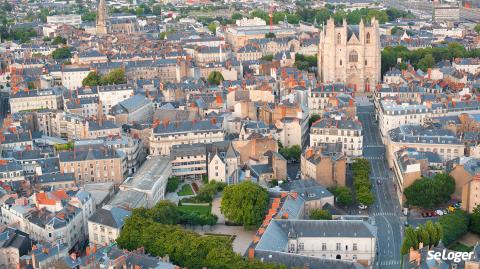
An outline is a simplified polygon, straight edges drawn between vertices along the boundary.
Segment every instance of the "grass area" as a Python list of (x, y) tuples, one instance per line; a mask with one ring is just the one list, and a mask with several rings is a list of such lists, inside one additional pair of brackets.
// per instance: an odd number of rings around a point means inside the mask
[(180, 207), (179, 205), (179, 210), (185, 212), (198, 212), (199, 214), (206, 215), (210, 214), (211, 210), (211, 207), (207, 205), (181, 205)]
[(194, 193), (190, 185), (191, 184), (186, 184), (182, 186), (181, 190), (177, 193), (179, 196), (183, 196), (194, 195)]
[(473, 250), (473, 246), (468, 246), (458, 242), (453, 244), (448, 248), (448, 249), (461, 252), (469, 252)]

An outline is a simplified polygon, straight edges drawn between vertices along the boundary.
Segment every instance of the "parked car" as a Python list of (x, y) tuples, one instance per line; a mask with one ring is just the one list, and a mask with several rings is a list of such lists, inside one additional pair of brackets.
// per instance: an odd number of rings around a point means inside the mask
[(358, 208), (362, 210), (367, 209), (367, 206), (363, 204), (360, 203), (358, 206)]
[(443, 211), (441, 209), (437, 209), (439, 210), (436, 210), (437, 215), (441, 216), (444, 215)]

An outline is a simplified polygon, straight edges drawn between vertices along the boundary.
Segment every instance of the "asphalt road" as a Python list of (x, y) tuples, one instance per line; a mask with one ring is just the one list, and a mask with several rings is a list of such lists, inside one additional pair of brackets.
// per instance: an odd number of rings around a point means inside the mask
[[(403, 229), (401, 215), (401, 209), (394, 189), (393, 176), (388, 167), (385, 155), (385, 148), (380, 138), (378, 126), (374, 119), (374, 104), (367, 106), (359, 106), (357, 110), (358, 118), (362, 122), (364, 135), (364, 143), (363, 156), (370, 161), (372, 168), (371, 179), (376, 197), (375, 202), (369, 209), (369, 215), (374, 218), (378, 229), (377, 240), (377, 259), (374, 268), (392, 268), (399, 269), (401, 257), (400, 252), (401, 243), (403, 236)], [(378, 179), (381, 184), (376, 184)]]

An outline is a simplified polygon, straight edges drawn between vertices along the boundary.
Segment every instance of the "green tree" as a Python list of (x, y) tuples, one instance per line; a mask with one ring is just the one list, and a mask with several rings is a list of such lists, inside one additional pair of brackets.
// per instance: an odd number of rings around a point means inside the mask
[(321, 117), (321, 116), (317, 114), (314, 114), (310, 116), (308, 123), (309, 127), (311, 127), (313, 123), (322, 118)]
[(405, 230), (404, 235), (404, 237), (401, 248), (401, 255), (405, 255), (409, 252), (410, 248), (417, 249), (418, 249), (418, 236), (416, 231), (412, 226), (408, 226)]
[(470, 216), (465, 212), (461, 210), (456, 210), (454, 213), (441, 216), (439, 222), (442, 228), (443, 233), (442, 242), (446, 245), (450, 244), (462, 236), (468, 231), (470, 220)]
[(429, 68), (432, 68), (435, 64), (435, 60), (432, 54), (426, 54), (418, 63), (418, 68), (423, 69), (421, 70), (425, 71)]
[(63, 48), (58, 48), (53, 51), (52, 53), (52, 57), (57, 60), (66, 59), (71, 58), (72, 56), (70, 49), (71, 48), (65, 47), (61, 47)]
[(455, 190), (455, 181), (450, 175), (446, 174), (437, 174), (432, 178), (422, 178), (417, 180), (408, 187), (406, 188), (404, 192), (408, 202), (411, 205), (418, 206), (426, 208), (432, 208), (449, 201), (451, 197), (451, 195)]
[(174, 192), (176, 191), (180, 183), (180, 181), (177, 176), (176, 178), (174, 175), (174, 177), (170, 177), (167, 182), (166, 191), (167, 193)]
[(231, 19), (235, 21), (235, 20), (239, 20), (243, 18), (243, 15), (239, 13), (235, 12), (237, 13), (233, 13), (231, 17)]
[(96, 13), (94, 12), (88, 12), (86, 13), (85, 13), (81, 15), (82, 21), (88, 22), (92, 22), (96, 20)]
[(85, 86), (96, 86), (101, 85), (101, 81), (102, 79), (100, 75), (95, 71), (91, 71), (82, 81), (82, 85)]
[(102, 82), (101, 80), (102, 85), (107, 85), (122, 84), (126, 83), (126, 81), (125, 70), (121, 68), (116, 68), (118, 69), (114, 69), (107, 74), (103, 77), (102, 78)]
[(165, 224), (176, 224), (179, 222), (180, 216), (177, 206), (169, 201), (164, 200), (159, 202), (154, 206), (154, 207), (149, 210), (148, 209), (147, 215), (153, 220), (160, 223)]
[(336, 186), (334, 187), (330, 187), (329, 190), (335, 197), (335, 201), (341, 205), (347, 206), (353, 204), (353, 197), (351, 189), (347, 188), (349, 187), (341, 186)]
[(332, 218), (332, 216), (328, 210), (314, 209), (310, 214), (310, 219), (313, 220), (331, 220)]
[(221, 203), (221, 211), (227, 219), (235, 223), (241, 224), (245, 227), (255, 226), (260, 224), (265, 216), (269, 201), (268, 193), (265, 189), (250, 181), (245, 181), (239, 184), (227, 186), (224, 191)]
[(474, 31), (475, 31), (480, 34), (480, 24), (478, 24), (474, 27)]
[(356, 190), (356, 198), (359, 203), (366, 205), (370, 205), (374, 203), (374, 195), (367, 187), (363, 186), (362, 187)]
[(426, 225), (425, 223), (425, 228), (429, 235), (429, 240), (430, 238), (429, 245), (430, 247), (435, 246), (437, 246), (443, 235), (442, 232), (441, 227), (439, 223), (435, 223), (435, 224), (431, 221), (427, 221)]
[(216, 23), (213, 22), (209, 24), (208, 25), (207, 27), (210, 32), (212, 32), (213, 36), (214, 35), (216, 34), (216, 30), (218, 26)]
[(265, 34), (265, 38), (274, 38), (277, 36), (272, 32), (267, 33)]
[(207, 79), (210, 84), (219, 85), (224, 79), (222, 73), (218, 71), (214, 71), (210, 73)]
[(417, 228), (418, 241), (423, 243), (424, 245), (425, 246), (430, 245), (430, 235), (428, 231), (424, 226), (420, 225)]
[(67, 42), (67, 40), (61, 36), (57, 36), (53, 39), (52, 44), (55, 45), (66, 44)]
[(273, 55), (265, 55), (261, 57), (260, 60), (268, 61), (272, 61), (273, 59)]
[(471, 215), (471, 219), (470, 228), (471, 231), (477, 234), (480, 234), (480, 205), (477, 205), (474, 209)]

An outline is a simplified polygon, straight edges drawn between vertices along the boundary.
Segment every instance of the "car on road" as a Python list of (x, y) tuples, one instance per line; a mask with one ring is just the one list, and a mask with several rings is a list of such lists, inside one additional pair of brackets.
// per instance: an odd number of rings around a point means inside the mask
[(380, 185), (381, 185), (381, 182), (378, 178), (377, 180), (377, 184)]
[(409, 224), (407, 220), (404, 221), (404, 226), (407, 227), (409, 226)]
[(359, 210), (360, 209), (363, 210), (367, 209), (367, 206), (361, 203), (358, 205)]

